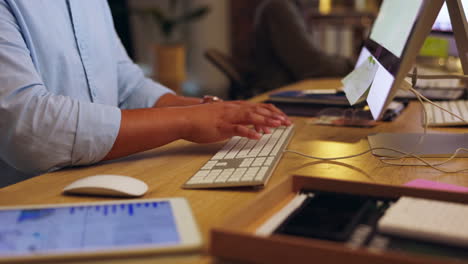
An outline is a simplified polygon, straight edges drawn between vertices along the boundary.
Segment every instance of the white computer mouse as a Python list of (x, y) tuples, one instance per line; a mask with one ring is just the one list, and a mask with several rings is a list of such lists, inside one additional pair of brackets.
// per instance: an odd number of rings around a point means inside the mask
[(64, 188), (64, 193), (71, 194), (97, 195), (102, 196), (111, 196), (134, 197), (138, 197), (143, 195), (147, 192), (148, 188), (146, 183), (138, 179), (127, 176), (117, 175), (94, 175), (96, 176), (91, 176), (80, 179), (72, 183)]

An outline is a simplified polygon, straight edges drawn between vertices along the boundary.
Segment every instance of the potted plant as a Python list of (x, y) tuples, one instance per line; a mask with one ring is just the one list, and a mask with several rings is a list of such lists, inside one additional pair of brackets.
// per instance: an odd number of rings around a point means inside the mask
[(145, 18), (153, 20), (158, 26), (163, 39), (155, 45), (155, 55), (154, 76), (163, 84), (177, 92), (181, 91), (181, 85), (186, 78), (185, 67), (185, 47), (179, 30), (185, 25), (200, 19), (210, 11), (209, 6), (200, 6), (186, 10), (180, 9), (181, 5), (179, 0), (167, 0), (167, 8), (165, 9), (158, 7), (147, 8), (142, 10), (137, 10), (138, 13), (142, 14)]

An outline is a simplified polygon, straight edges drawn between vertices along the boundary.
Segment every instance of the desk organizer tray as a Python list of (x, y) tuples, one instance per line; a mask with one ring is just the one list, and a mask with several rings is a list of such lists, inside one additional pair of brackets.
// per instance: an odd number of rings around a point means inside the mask
[(368, 245), (353, 246), (346, 242), (279, 234), (263, 235), (256, 234), (257, 230), (268, 220), (292, 201), (301, 192), (307, 189), (307, 192), (330, 193), (363, 197), (380, 200), (395, 201), (400, 197), (404, 196), (468, 204), (468, 193), (452, 192), (397, 186), (356, 182), (300, 176), (292, 176), (281, 183), (266, 191), (246, 206), (242, 208), (220, 225), (211, 230), (210, 251), (213, 256), (223, 259), (246, 261), (250, 263), (343, 263), (351, 264), (356, 263), (390, 264), (402, 263), (409, 264), (438, 264), (468, 262), (468, 248), (456, 248), (451, 246), (418, 240), (387, 236), (388, 240), (394, 245), (379, 249)]

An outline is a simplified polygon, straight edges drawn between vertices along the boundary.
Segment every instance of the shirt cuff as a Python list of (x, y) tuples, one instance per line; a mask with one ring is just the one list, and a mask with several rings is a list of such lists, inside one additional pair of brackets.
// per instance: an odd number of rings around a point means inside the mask
[(119, 108), (111, 106), (93, 103), (88, 103), (80, 102), (79, 107), (77, 127), (75, 140), (72, 153), (72, 166), (85, 165), (95, 163), (101, 161), (108, 153), (111, 149), (116, 139), (120, 129), (121, 117), (121, 112)]
[(164, 86), (158, 83), (152, 81), (152, 80), (147, 79), (144, 81), (144, 85), (134, 90), (132, 93), (120, 106), (123, 110), (124, 109), (149, 108), (154, 106), (154, 105), (159, 99), (163, 95), (169, 93), (175, 94), (175, 92)]

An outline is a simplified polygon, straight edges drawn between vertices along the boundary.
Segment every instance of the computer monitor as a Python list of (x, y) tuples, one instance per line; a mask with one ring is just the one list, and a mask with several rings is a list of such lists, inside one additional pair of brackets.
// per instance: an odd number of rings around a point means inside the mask
[[(438, 33), (453, 34), (452, 23), (451, 25), (450, 17), (446, 3), (444, 3), (444, 4), (438, 15), (432, 28), (433, 33)], [(462, 3), (464, 8), (465, 14), (468, 6), (468, 0), (463, 0), (461, 1)]]
[[(373, 117), (376, 121), (381, 118), (386, 108), (393, 99), (397, 91), (401, 88), (408, 73), (411, 69), (426, 38), (430, 34), (436, 18), (444, 3), (444, 0), (384, 0), (369, 36), (362, 49), (357, 63), (357, 67), (365, 60), (371, 56), (378, 65), (376, 73), (367, 95), (367, 102)], [(423, 156), (444, 157), (453, 152), (452, 147), (442, 150), (438, 147), (432, 148), (429, 143), (419, 147), (429, 146), (431, 149), (407, 149), (418, 141), (419, 135), (411, 135), (400, 133), (380, 134), (368, 137), (371, 148), (390, 148), (404, 150)], [(451, 21), (454, 21), (454, 33), (457, 40), (457, 46), (468, 58), (468, 35), (466, 18), (462, 10), (461, 0), (449, 0), (449, 6)], [(447, 146), (446, 142), (450, 141), (456, 145), (460, 146), (458, 136), (444, 135), (443, 140), (437, 139)], [(391, 156), (396, 154), (386, 151), (373, 151), (374, 155), (385, 156)], [(468, 72), (468, 60), (465, 56), (462, 60), (463, 71)], [(430, 136), (426, 136), (426, 140), (431, 140)]]
[[(452, 24), (450, 20), (450, 17), (446, 3), (445, 2), (438, 15), (432, 28), (431, 36), (447, 40), (448, 45), (448, 49), (447, 54), (450, 56), (458, 57), (459, 55), (456, 44), (453, 32)], [(468, 0), (462, 0), (465, 15), (468, 7)]]
[(415, 61), (416, 57), (426, 38), (430, 33), (435, 20), (445, 0), (384, 0), (381, 5), (379, 13), (370, 32), (369, 38), (365, 41), (356, 65), (359, 65), (370, 56), (374, 59), (379, 66), (376, 73), (368, 94), (367, 101), (373, 118), (377, 120), (381, 118), (387, 105), (391, 102), (396, 92), (401, 86), (405, 77), (410, 70)]

